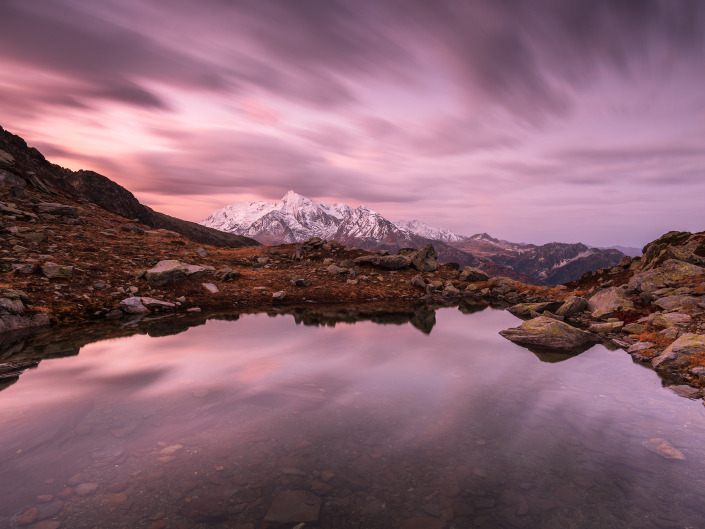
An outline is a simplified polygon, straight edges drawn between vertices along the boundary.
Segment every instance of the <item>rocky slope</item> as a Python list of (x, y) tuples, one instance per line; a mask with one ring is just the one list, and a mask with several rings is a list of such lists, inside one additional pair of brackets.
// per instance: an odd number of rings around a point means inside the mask
[(29, 187), (55, 197), (66, 195), (87, 200), (123, 217), (134, 219), (151, 228), (175, 231), (196, 242), (233, 247), (256, 244), (254, 240), (242, 236), (231, 234), (172, 217), (156, 211), (140, 203), (131, 192), (102, 175), (91, 171), (72, 171), (50, 163), (44, 157), (37, 149), (28, 147), (23, 139), (6, 131), (0, 127), (0, 183), (19, 189)]
[(494, 238), (483, 232), (461, 241), (448, 243), (453, 247), (488, 260), (498, 265), (507, 267), (527, 276), (531, 283), (556, 285), (576, 279), (586, 272), (600, 268), (615, 266), (625, 255), (616, 249), (606, 249), (592, 248), (580, 243), (572, 244), (555, 242), (542, 245), (515, 243)]

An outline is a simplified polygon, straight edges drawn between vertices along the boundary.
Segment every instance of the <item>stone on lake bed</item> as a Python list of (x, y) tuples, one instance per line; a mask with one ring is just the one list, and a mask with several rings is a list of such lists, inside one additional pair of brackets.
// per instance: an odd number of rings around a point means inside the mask
[(660, 438), (652, 438), (642, 442), (642, 445), (650, 451), (663, 457), (669, 459), (687, 460), (687, 457), (670, 443), (664, 439)]
[(80, 497), (84, 497), (89, 496), (95, 494), (98, 489), (98, 483), (81, 483), (75, 487), (74, 491), (76, 495)]
[(498, 332), (501, 336), (517, 344), (525, 346), (533, 346), (551, 349), (577, 349), (596, 342), (595, 336), (589, 332), (583, 331), (563, 322), (545, 316), (541, 316), (524, 322), (518, 327), (508, 329)]
[(277, 495), (265, 516), (264, 521), (268, 522), (281, 523), (313, 522), (318, 521), (321, 504), (321, 498), (308, 491), (302, 490), (281, 491), (278, 495)]

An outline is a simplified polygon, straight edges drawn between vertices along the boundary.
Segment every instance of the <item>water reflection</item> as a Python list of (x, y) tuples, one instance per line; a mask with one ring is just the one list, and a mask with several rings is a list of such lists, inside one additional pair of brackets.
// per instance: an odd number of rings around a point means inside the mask
[[(25, 348), (15, 348), (14, 360), (30, 361), (47, 352), (70, 357), (45, 360), (0, 394), (0, 526), (18, 516), (61, 523), (65, 528), (114, 527), (293, 527), (303, 521), (306, 527), (699, 527), (704, 517), (701, 505), (704, 408), (662, 389), (656, 374), (632, 364), (628, 356), (598, 346), (564, 363), (546, 363), (496, 334), (517, 321), (508, 313), (489, 309), (468, 316), (455, 309), (414, 308), (401, 312), (304, 309), (286, 316), (242, 315), (238, 321), (202, 320), (145, 322), (132, 337), (93, 342), (87, 336), (25, 338)], [(688, 457), (688, 461), (668, 460), (644, 449), (641, 442), (656, 437), (667, 439)], [(115, 327), (102, 335), (112, 337), (129, 330)]]

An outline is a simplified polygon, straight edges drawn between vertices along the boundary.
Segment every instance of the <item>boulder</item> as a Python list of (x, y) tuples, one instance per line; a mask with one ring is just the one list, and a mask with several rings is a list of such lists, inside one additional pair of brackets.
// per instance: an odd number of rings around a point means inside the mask
[(122, 300), (119, 304), (119, 308), (126, 314), (146, 314), (149, 310), (142, 304), (142, 298), (138, 297), (130, 297)]
[(426, 284), (424, 278), (420, 275), (422, 274), (418, 274), (412, 278), (411, 281), (411, 285), (412, 285), (425, 291), (426, 287)]
[(628, 285), (631, 290), (639, 290), (643, 292), (652, 292), (661, 288), (667, 287), (685, 279), (699, 276), (705, 274), (705, 268), (676, 259), (668, 259), (658, 267), (635, 274), (629, 281)]
[(438, 253), (432, 245), (428, 244), (411, 256), (411, 266), (417, 270), (423, 272), (432, 272), (436, 270), (438, 266), (437, 257), (438, 257)]
[(0, 298), (0, 315), (5, 314), (10, 314), (17, 315), (21, 314), (24, 310), (24, 306), (21, 299)]
[(626, 325), (622, 329), (624, 333), (631, 334), (641, 334), (647, 330), (647, 326), (642, 324), (636, 323), (631, 323)]
[(652, 303), (664, 310), (673, 310), (687, 306), (697, 306), (703, 299), (687, 295), (670, 295), (656, 300)]
[(67, 217), (78, 218), (79, 214), (77, 207), (67, 205), (58, 203), (40, 203), (35, 206), (35, 210), (40, 214), (47, 214), (57, 216), (63, 216)]
[(64, 266), (53, 263), (46, 263), (45, 265), (41, 266), (41, 270), (44, 276), (50, 279), (63, 279), (72, 277), (74, 266)]
[(615, 332), (619, 330), (623, 327), (624, 323), (620, 321), (618, 322), (596, 323), (589, 325), (588, 330), (595, 333), (608, 333)]
[(692, 321), (692, 317), (687, 314), (675, 313), (668, 313), (664, 314), (655, 314), (651, 321), (652, 325), (663, 328), (673, 327), (679, 325), (686, 325)]
[(489, 275), (482, 271), (476, 268), (466, 266), (459, 270), (458, 276), (458, 280), (462, 281), (473, 282), (485, 281), (489, 280)]
[(503, 330), (498, 334), (513, 342), (525, 346), (534, 346), (549, 349), (577, 349), (596, 342), (594, 334), (576, 328), (566, 323), (547, 317), (542, 316), (524, 322), (518, 327)]
[(397, 270), (407, 268), (411, 266), (412, 260), (405, 256), (394, 255), (392, 256), (380, 256), (375, 264), (377, 267), (387, 270)]
[(47, 314), (40, 313), (33, 316), (25, 316), (8, 314), (0, 315), (0, 332), (10, 331), (27, 328), (40, 327), (50, 325), (50, 321)]
[(652, 366), (658, 370), (662, 371), (666, 371), (686, 366), (693, 356), (705, 354), (705, 335), (686, 333), (681, 336), (677, 339), (658, 356), (652, 360)]
[(532, 317), (532, 311), (539, 314), (546, 310), (550, 311), (554, 311), (561, 306), (561, 302), (543, 302), (539, 303), (520, 303), (508, 308), (507, 310), (514, 315), (520, 318), (524, 318), (524, 319)]
[(181, 281), (187, 278), (188, 265), (184, 264), (177, 260), (163, 260), (159, 262), (152, 268), (146, 271), (145, 277), (149, 284), (153, 286), (161, 286)]
[(170, 311), (175, 309), (175, 304), (170, 302), (163, 301), (149, 297), (141, 297), (140, 300), (142, 305), (151, 311)]
[(612, 287), (599, 291), (590, 298), (588, 302), (588, 310), (590, 310), (594, 318), (599, 319), (609, 317), (616, 311), (630, 310), (634, 308), (632, 301), (627, 296), (624, 287)]
[(557, 315), (569, 318), (578, 315), (587, 309), (588, 303), (586, 299), (576, 296), (571, 296), (565, 300), (561, 306), (556, 311)]

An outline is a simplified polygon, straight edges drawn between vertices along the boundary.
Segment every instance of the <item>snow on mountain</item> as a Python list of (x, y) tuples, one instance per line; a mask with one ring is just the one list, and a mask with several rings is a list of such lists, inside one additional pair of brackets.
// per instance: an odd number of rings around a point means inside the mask
[(445, 242), (455, 242), (464, 240), (466, 237), (458, 235), (447, 229), (433, 227), (418, 220), (415, 219), (410, 221), (398, 221), (394, 224), (401, 229), (408, 231), (432, 240), (439, 240)]
[(445, 241), (455, 241), (465, 239), (449, 231), (431, 227), (417, 220), (407, 222), (403, 221), (394, 223), (364, 205), (354, 209), (343, 203), (331, 204), (316, 202), (293, 191), (288, 191), (281, 200), (274, 203), (266, 202), (254, 202), (230, 205), (216, 211), (199, 224), (228, 232), (246, 235), (266, 244), (274, 244), (300, 242), (316, 236), (326, 239), (351, 242), (356, 239), (371, 239), (388, 242), (409, 241), (416, 235), (426, 239)]

